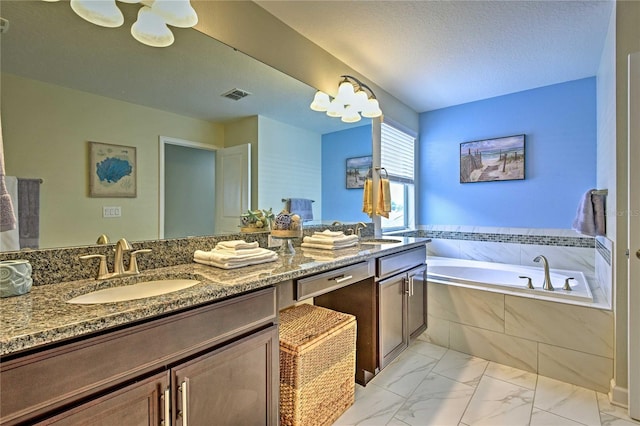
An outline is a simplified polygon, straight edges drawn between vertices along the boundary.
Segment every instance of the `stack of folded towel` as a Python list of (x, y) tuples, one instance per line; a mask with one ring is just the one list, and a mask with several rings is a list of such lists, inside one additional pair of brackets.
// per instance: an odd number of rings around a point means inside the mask
[(218, 243), (211, 251), (196, 250), (194, 254), (194, 262), (217, 267), (224, 269), (231, 269), (274, 261), (278, 259), (277, 254), (273, 251), (259, 247), (258, 242), (248, 243), (243, 240), (235, 240), (231, 241), (226, 241)]
[(307, 248), (313, 248), (329, 250), (333, 250), (345, 248), (353, 246), (357, 244), (359, 239), (357, 235), (346, 235), (342, 232), (326, 230), (322, 232), (316, 232), (311, 236), (304, 237), (303, 242), (300, 246)]

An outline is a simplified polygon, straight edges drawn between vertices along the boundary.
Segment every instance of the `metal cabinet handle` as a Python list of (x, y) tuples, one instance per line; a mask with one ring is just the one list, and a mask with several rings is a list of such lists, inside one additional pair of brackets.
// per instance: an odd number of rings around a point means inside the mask
[(334, 280), (338, 284), (349, 280), (353, 278), (353, 276), (351, 275), (346, 275), (348, 276), (342, 275), (341, 276), (335, 277), (330, 279), (330, 280)]
[(640, 249), (636, 251), (636, 256), (639, 260), (640, 259)]
[(410, 297), (413, 297), (414, 295), (414, 277), (410, 275), (409, 280), (410, 294), (409, 292)]
[(163, 425), (166, 426), (171, 426), (171, 396), (170, 387), (167, 387), (164, 391), (164, 418)]
[(190, 379), (186, 378), (181, 384), (179, 389), (181, 393), (182, 407), (181, 418), (182, 416), (182, 426), (188, 426), (188, 385)]

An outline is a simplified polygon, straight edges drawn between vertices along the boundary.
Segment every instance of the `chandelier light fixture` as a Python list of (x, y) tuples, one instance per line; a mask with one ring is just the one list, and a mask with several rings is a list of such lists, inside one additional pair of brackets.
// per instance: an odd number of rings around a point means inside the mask
[(310, 108), (315, 111), (324, 112), (331, 117), (339, 117), (343, 122), (350, 123), (354, 123), (360, 121), (361, 117), (372, 118), (378, 117), (382, 115), (377, 98), (370, 88), (359, 80), (352, 76), (346, 75), (341, 75), (342, 79), (338, 87), (338, 94), (332, 99), (327, 93), (320, 91), (316, 92)]
[[(134, 38), (143, 44), (154, 47), (168, 47), (174, 42), (174, 37), (168, 25), (183, 28), (193, 27), (198, 21), (198, 17), (189, 0), (117, 0), (126, 3), (139, 3), (143, 6), (138, 11), (137, 21), (131, 26), (131, 33)], [(124, 22), (124, 17), (115, 0), (70, 0), (70, 6), (76, 14), (87, 21), (100, 26), (111, 28), (120, 27)], [(60, 0), (42, 0), (49, 2), (55, 2)]]

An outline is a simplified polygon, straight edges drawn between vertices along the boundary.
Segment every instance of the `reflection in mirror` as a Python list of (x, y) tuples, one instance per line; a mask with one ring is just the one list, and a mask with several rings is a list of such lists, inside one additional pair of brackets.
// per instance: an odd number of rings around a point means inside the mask
[[(211, 179), (200, 173), (187, 178), (179, 171), (170, 177), (171, 185), (160, 185), (160, 137), (207, 145), (215, 158), (225, 149), (250, 144), (250, 164), (244, 176), (248, 181), (248, 201), (251, 208), (282, 210), (284, 198), (313, 199), (313, 223), (352, 222), (369, 219), (361, 211), (362, 190), (345, 189), (345, 158), (371, 155), (371, 128), (369, 119), (350, 125), (308, 109), (316, 90), (193, 29), (175, 29), (176, 41), (170, 48), (156, 49), (138, 43), (129, 35), (129, 26), (135, 19), (136, 5), (118, 4), (125, 15), (125, 25), (117, 29), (104, 29), (79, 19), (65, 2), (2, 1), (2, 17), (10, 21), (10, 30), (2, 36), (1, 62), (2, 68), (2, 125), (7, 176), (22, 178), (40, 178), (39, 248), (92, 245), (102, 233), (114, 241), (124, 236), (132, 241), (156, 239), (165, 234), (158, 207), (165, 190), (199, 192), (192, 181)], [(137, 153), (137, 196), (133, 198), (89, 198), (89, 160), (88, 145), (89, 141), (136, 147)], [(175, 219), (188, 212), (207, 217), (210, 227), (205, 231), (173, 228), (165, 235), (173, 237), (212, 233), (238, 232), (239, 221), (222, 223), (221, 216), (240, 216), (230, 199), (240, 197), (215, 168), (215, 205), (203, 206), (170, 205)], [(230, 92), (250, 94), (236, 101), (220, 95)], [(105, 217), (105, 212), (120, 211), (120, 217)], [(18, 249), (3, 244), (2, 250)]]

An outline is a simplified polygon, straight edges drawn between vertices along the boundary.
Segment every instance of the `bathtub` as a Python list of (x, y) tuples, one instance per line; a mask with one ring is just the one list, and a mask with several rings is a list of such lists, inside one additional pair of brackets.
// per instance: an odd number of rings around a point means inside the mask
[[(583, 273), (579, 271), (574, 271), (550, 269), (550, 276), (554, 291), (543, 290), (542, 285), (544, 278), (544, 273), (542, 267), (534, 267), (449, 258), (427, 257), (427, 280), (434, 283), (447, 284), (517, 295), (539, 299), (557, 301), (575, 301), (589, 303), (593, 303), (593, 295)], [(562, 290), (567, 277), (572, 277), (575, 279), (570, 281), (571, 291)], [(531, 277), (534, 289), (527, 289), (527, 280), (519, 278), (519, 276)]]

